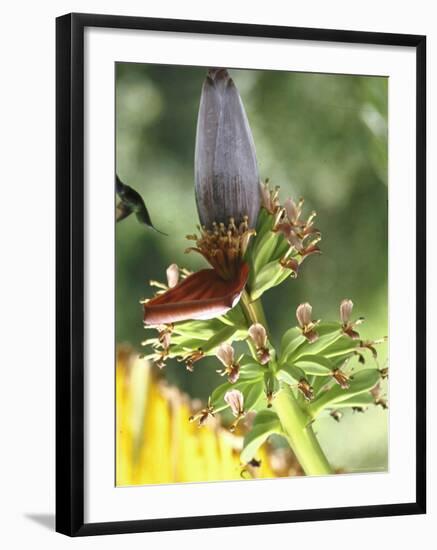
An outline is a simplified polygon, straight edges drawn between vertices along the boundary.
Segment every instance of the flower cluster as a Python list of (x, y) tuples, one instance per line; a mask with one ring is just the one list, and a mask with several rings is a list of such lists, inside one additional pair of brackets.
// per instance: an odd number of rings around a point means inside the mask
[(310, 255), (320, 253), (318, 243), (321, 238), (320, 232), (315, 228), (314, 223), (315, 212), (311, 213), (305, 221), (301, 219), (304, 202), (302, 198), (297, 204), (289, 197), (282, 205), (279, 199), (279, 187), (271, 188), (268, 180), (261, 184), (261, 208), (256, 229), (256, 237), (253, 241), (249, 255), (250, 269), (248, 285), (251, 297), (255, 300), (272, 287), (280, 284), (289, 277), (296, 278), (303, 261)]
[(230, 219), (228, 225), (221, 223), (218, 224), (214, 222), (211, 229), (203, 228), (199, 226), (200, 236), (194, 235), (188, 235), (187, 239), (195, 241), (196, 246), (187, 248), (187, 252), (191, 251), (195, 251), (201, 254), (220, 276), (225, 280), (230, 280), (238, 278), (250, 238), (255, 232), (254, 230), (249, 228), (247, 215), (237, 227), (233, 218)]
[(313, 220), (317, 214), (313, 211), (306, 221), (301, 220), (302, 212), (304, 201), (301, 197), (297, 205), (290, 197), (284, 203), (284, 207), (279, 218), (274, 227), (273, 231), (281, 233), (286, 238), (289, 243), (297, 252), (302, 259), (312, 254), (321, 252), (317, 244), (320, 240), (320, 234), (314, 226)]

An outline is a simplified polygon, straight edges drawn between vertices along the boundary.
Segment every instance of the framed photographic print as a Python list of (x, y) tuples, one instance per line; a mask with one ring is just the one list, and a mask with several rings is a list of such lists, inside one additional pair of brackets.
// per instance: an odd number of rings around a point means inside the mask
[(82, 14), (68, 14), (57, 21), (57, 531), (73, 536), (425, 513), (425, 36)]

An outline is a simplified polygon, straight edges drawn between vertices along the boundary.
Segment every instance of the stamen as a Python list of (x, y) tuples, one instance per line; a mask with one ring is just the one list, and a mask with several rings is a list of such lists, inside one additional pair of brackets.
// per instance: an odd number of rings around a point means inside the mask
[(306, 225), (307, 226), (308, 226), (312, 223), (313, 219), (317, 216), (317, 213), (314, 211), (313, 210), (307, 220)]
[(165, 284), (155, 280), (150, 280), (149, 283), (149, 285), (163, 290), (168, 290), (168, 288)]
[(256, 233), (253, 229), (249, 229), (248, 222), (248, 216), (244, 216), (243, 220), (237, 228), (234, 218), (230, 218), (229, 222), (227, 226), (222, 222), (218, 224), (214, 221), (211, 231), (203, 227), (200, 231), (200, 236), (195, 235), (186, 237), (196, 241), (196, 246), (188, 248), (187, 252), (193, 250), (201, 254), (224, 279), (228, 280), (237, 276), (240, 270), (241, 264), (251, 236)]

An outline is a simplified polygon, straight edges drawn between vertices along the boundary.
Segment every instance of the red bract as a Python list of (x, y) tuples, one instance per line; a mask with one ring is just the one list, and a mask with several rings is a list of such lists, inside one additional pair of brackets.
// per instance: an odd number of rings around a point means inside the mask
[(224, 314), (234, 307), (239, 300), (248, 278), (249, 268), (248, 264), (243, 262), (236, 278), (225, 280), (213, 269), (204, 269), (189, 276), (174, 287), (150, 300), (144, 304), (144, 323), (151, 325), (165, 324), (188, 320), (202, 320), (211, 319)]

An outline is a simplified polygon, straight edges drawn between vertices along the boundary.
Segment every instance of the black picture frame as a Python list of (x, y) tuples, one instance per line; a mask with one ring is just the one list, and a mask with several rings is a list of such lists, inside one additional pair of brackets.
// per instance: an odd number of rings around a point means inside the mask
[[(418, 514), (426, 512), (426, 402), (425, 344), (426, 310), (426, 233), (426, 36), (243, 24), (73, 13), (56, 19), (56, 122), (57, 144), (56, 150), (57, 210), (56, 265), (57, 274), (56, 309), (56, 531), (71, 536), (77, 536), (233, 526)], [(100, 523), (84, 523), (84, 241), (84, 31), (85, 27), (98, 27), (222, 35), (401, 46), (415, 49), (417, 63), (416, 86), (416, 225), (417, 236), (416, 261), (416, 324), (418, 328), (416, 336), (416, 501), (394, 504), (209, 516), (183, 517)]]

